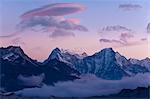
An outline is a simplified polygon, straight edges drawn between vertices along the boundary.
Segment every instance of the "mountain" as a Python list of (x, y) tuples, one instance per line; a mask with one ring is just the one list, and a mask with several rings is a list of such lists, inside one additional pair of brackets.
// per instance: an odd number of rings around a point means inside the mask
[(115, 56), (118, 64), (122, 67), (121, 68), (131, 76), (131, 75), (135, 75), (135, 74), (149, 72), (149, 70), (145, 67), (141, 66), (143, 65), (137, 64), (133, 64), (130, 60), (129, 58), (129, 60), (125, 58), (125, 57), (121, 55), (117, 52), (116, 52)]
[(69, 65), (70, 65), (70, 67), (74, 68), (74, 63), (75, 65), (77, 60), (78, 62), (81, 58), (82, 59), (88, 55), (84, 52), (84, 53), (80, 55), (73, 52), (70, 52), (66, 50), (61, 49), (61, 51), (59, 48), (55, 48), (51, 53), (48, 58), (48, 60), (47, 58), (44, 62), (44, 64), (49, 63), (49, 61), (53, 60), (54, 59), (59, 60), (57, 61), (63, 62)]
[(150, 87), (149, 86), (147, 87), (138, 87), (135, 89), (122, 89), (119, 93), (105, 96), (94, 96), (89, 98), (95, 98), (93, 99), (97, 98), (95, 99), (104, 98), (119, 99), (124, 98), (132, 98), (130, 99), (135, 98), (149, 99), (150, 97), (149, 92), (150, 94)]
[(150, 71), (150, 58), (146, 57), (148, 58), (146, 58), (142, 60), (134, 59), (130, 58), (129, 60), (132, 64), (136, 64), (142, 66), (146, 68)]
[[(52, 52), (48, 58), (45, 62), (46, 63), (47, 61), (47, 64), (50, 60), (55, 59), (61, 62), (63, 62), (70, 66), (70, 67), (75, 69), (79, 71), (81, 74), (85, 74), (89, 73), (94, 74), (99, 77), (105, 79), (111, 79), (113, 80), (122, 79), (123, 77), (135, 75), (135, 74), (149, 72), (148, 68), (140, 64), (135, 64), (131, 62), (131, 61), (127, 59), (123, 56), (116, 52), (111, 48), (106, 48), (99, 52), (94, 54), (95, 55), (87, 56), (86, 52), (81, 55), (76, 54), (68, 52), (69, 51), (63, 50), (58, 49), (60, 48), (55, 48)], [(146, 64), (149, 62), (147, 58), (146, 60), (142, 60), (145, 61), (141, 64), (148, 65), (150, 64)]]
[(0, 58), (0, 62), (1, 66), (0, 64), (1, 71), (0, 73), (1, 87), (3, 87), (7, 90), (9, 91), (13, 90), (17, 90), (24, 87), (24, 84), (18, 79), (19, 75), (22, 75), (28, 77), (34, 75), (40, 75), (42, 72), (38, 66), (38, 65), (35, 60), (33, 60), (26, 55), (20, 47), (16, 47), (10, 46), (6, 48), (0, 48), (0, 54), (1, 52)]
[(121, 55), (117, 52), (113, 52), (115, 51), (111, 48), (107, 48), (105, 49), (104, 49), (99, 52), (94, 54), (94, 55), (86, 57), (77, 61), (74, 63), (75, 67), (81, 73), (85, 73), (83, 74), (89, 73), (94, 74), (99, 77), (105, 79), (118, 80), (124, 78), (122, 77), (131, 76), (140, 73), (145, 73), (150, 71), (145, 67), (144, 67), (139, 64), (134, 64), (130, 62), (131, 61), (125, 58), (125, 57)]
[(76, 64), (76, 66), (77, 70), (78, 70), (83, 73), (90, 73), (94, 74), (99, 77), (105, 79), (120, 79), (125, 76), (129, 76), (121, 67), (117, 62), (116, 57), (115, 59), (115, 54), (116, 54), (113, 50), (112, 48), (106, 48), (99, 52), (94, 54), (94, 55), (86, 57), (79, 61), (78, 60), (78, 64)]
[(42, 86), (42, 84), (52, 85), (57, 82), (60, 81), (64, 81), (78, 79), (80, 78), (80, 74), (94, 74), (98, 77), (103, 78), (101, 79), (115, 80), (119, 80), (127, 76), (133, 76), (139, 73), (145, 73), (150, 72), (149, 67), (150, 59), (148, 58), (147, 58), (143, 60), (127, 59), (123, 56), (116, 52), (111, 48), (106, 48), (88, 57), (86, 53), (81, 54), (77, 54), (70, 52), (66, 50), (60, 50), (59, 48), (55, 48), (44, 62), (41, 63), (34, 60), (27, 56), (20, 47), (10, 46), (6, 48), (0, 48), (0, 69), (1, 67), (0, 78), (1, 82), (0, 89), (4, 89), (7, 91), (13, 91), (25, 88), (32, 87), (38, 87)]
[(10, 47), (4, 48), (0, 48), (0, 69), (1, 67), (0, 78), (1, 84), (0, 88), (2, 88), (6, 90), (7, 91), (12, 91), (19, 90), (23, 88), (32, 87), (39, 87), (44, 83), (48, 84), (52, 84), (58, 81), (62, 81), (73, 80), (78, 78), (77, 75), (79, 75), (79, 72), (70, 67), (65, 63), (55, 60), (51, 60), (51, 61), (45, 64), (39, 64), (39, 62), (28, 57), (23, 51), (20, 47), (8, 46)]
[(70, 66), (63, 62), (58, 61), (60, 60), (54, 59), (52, 60), (50, 60), (47, 64), (43, 64), (45, 65), (41, 67), (43, 72), (45, 73), (45, 80), (43, 82), (49, 85), (49, 84), (53, 84), (55, 82), (60, 81), (64, 81), (78, 79), (80, 74), (78, 71), (70, 67)]

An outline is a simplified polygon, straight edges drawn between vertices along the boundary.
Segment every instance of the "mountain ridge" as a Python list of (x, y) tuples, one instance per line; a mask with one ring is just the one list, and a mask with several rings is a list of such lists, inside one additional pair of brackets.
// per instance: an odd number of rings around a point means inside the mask
[[(116, 52), (111, 48), (106, 48), (92, 55), (88, 56), (84, 53), (84, 57), (76, 54), (69, 53), (68, 51), (62, 51), (58, 48), (54, 49), (49, 56), (44, 62), (39, 62), (27, 56), (21, 48), (22, 47), (10, 46), (5, 48), (0, 48), (0, 54), (1, 52), (0, 59), (0, 66), (1, 68), (0, 79), (2, 83), (1, 87), (5, 87), (5, 89), (9, 91), (13, 90), (17, 90), (28, 87), (38, 87), (42, 85), (43, 83), (45, 84), (52, 85), (57, 82), (59, 81), (63, 81), (79, 79), (81, 74), (93, 74), (100, 78), (108, 80), (119, 80), (123, 78), (124, 77), (128, 77), (133, 76), (139, 73), (145, 73), (150, 72), (149, 68), (150, 68), (149, 62), (150, 60), (149, 58), (145, 58), (147, 59), (140, 61), (139, 59), (138, 63), (132, 63), (131, 59), (127, 59), (123, 56), (117, 52)], [(14, 83), (14, 86), (11, 86), (11, 83)], [(33, 83), (31, 85), (27, 84), (29, 83)], [(36, 82), (33, 80), (37, 80)]]

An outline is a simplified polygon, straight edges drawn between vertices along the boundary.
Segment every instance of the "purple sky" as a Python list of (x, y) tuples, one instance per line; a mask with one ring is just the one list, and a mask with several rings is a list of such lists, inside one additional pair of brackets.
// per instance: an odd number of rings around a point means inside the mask
[(27, 0), (23, 1), (19, 0), (0, 0), (0, 8), (1, 12), (0, 19), (0, 47), (5, 46), (14, 45), (21, 46), (28, 55), (35, 59), (42, 60), (46, 59), (50, 53), (53, 48), (58, 47), (66, 49), (80, 53), (85, 52), (92, 54), (106, 47), (113, 47), (117, 51), (129, 58), (129, 57), (141, 59), (146, 57), (150, 57), (150, 25), (148, 25), (150, 22), (150, 0), (92, 0), (79, 0), (81, 1), (73, 0), (40, 0)]

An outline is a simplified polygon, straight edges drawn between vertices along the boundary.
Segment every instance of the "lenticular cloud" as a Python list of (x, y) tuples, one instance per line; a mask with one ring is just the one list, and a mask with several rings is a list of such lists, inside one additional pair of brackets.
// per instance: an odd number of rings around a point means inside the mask
[(85, 8), (83, 5), (71, 3), (55, 3), (57, 4), (53, 4), (45, 6), (44, 6), (40, 8), (35, 9), (25, 13), (21, 16), (22, 19), (26, 19), (30, 18), (34, 16), (62, 16), (75, 13), (79, 12), (84, 10)]

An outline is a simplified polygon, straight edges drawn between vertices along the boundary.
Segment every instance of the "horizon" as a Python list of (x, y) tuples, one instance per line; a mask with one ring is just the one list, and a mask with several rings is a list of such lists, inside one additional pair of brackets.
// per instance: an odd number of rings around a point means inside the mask
[(89, 55), (93, 55), (94, 53), (99, 51), (105, 48), (111, 48), (127, 58), (143, 59), (150, 56), (150, 15), (149, 11), (150, 7), (150, 1), (144, 0), (140, 1), (130, 0), (113, 0), (109, 1), (101, 0), (102, 1), (95, 0), (95, 2), (88, 0), (86, 2), (83, 0), (79, 1), (71, 0), (70, 1), (64, 0), (46, 0), (48, 1), (34, 0), (30, 1), (30, 0), (23, 1), (17, 0), (0, 0), (0, 7), (2, 15), (0, 17), (0, 47), (15, 46), (20, 46), (27, 55), (33, 59), (40, 61), (42, 61), (47, 58), (54, 48), (58, 47), (58, 48), (72, 51), (76, 53), (81, 53), (85, 52)]
[[(117, 51), (116, 51), (111, 47), (105, 48), (98, 51), (90, 55), (85, 52), (80, 53), (74, 52), (73, 52), (70, 50), (64, 49), (57, 47), (56, 48), (52, 49), (52, 51), (49, 52), (48, 57), (44, 58), (46, 59), (40, 60), (39, 60), (35, 58), (33, 58), (24, 51), (21, 47), (22, 46), (15, 46), (9, 45), (11, 46), (4, 47), (0, 47), (1, 50), (1, 48), (6, 49), (10, 47), (21, 48), (23, 50), (24, 54), (28, 56), (30, 58), (39, 62), (43, 62), (48, 59), (53, 50), (54, 50), (57, 48), (63, 53), (63, 51), (67, 52), (66, 51), (73, 55), (78, 54), (79, 55), (83, 55), (81, 54), (85, 53), (88, 55), (86, 57), (92, 56), (93, 55), (102, 51), (102, 50), (111, 49), (116, 53), (118, 53), (122, 56), (124, 56), (127, 60), (132, 59), (136, 59), (138, 58), (133, 58), (129, 57), (129, 58), (126, 57), (122, 54)], [(143, 60), (148, 58), (149, 60), (150, 58), (148, 57), (146, 57), (142, 59), (137, 59), (139, 60)]]

